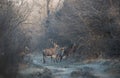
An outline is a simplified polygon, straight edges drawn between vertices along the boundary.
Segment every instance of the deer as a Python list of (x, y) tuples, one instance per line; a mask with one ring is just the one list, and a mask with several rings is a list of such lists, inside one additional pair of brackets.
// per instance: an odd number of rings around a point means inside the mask
[(30, 50), (26, 45), (23, 50), (21, 52), (20, 51), (18, 55), (19, 55), (21, 62), (22, 63), (29, 64), (27, 63), (30, 63), (25, 60), (26, 56), (28, 58), (31, 54)]
[(71, 55), (75, 55), (73, 54), (75, 53), (78, 46), (74, 43), (71, 45), (69, 46), (71, 47), (66, 48), (63, 53), (63, 57), (70, 57)]
[(26, 46), (23, 51), (22, 50), (19, 54), (19, 56), (23, 58), (24, 56), (30, 54), (30, 49)]
[(56, 53), (56, 52), (59, 47), (56, 43), (53, 43), (54, 47), (52, 48), (48, 48), (43, 50), (43, 63), (45, 63), (46, 62), (45, 57), (50, 56), (51, 57), (51, 61), (55, 58), (57, 58)]
[(66, 48), (67, 47), (62, 47), (58, 49), (56, 53), (56, 61), (59, 62), (57, 61), (61, 62), (63, 58), (64, 52)]

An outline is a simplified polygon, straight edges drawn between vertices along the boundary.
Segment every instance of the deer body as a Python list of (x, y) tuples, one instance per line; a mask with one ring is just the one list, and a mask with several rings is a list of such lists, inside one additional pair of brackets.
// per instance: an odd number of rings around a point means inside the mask
[(51, 55), (55, 54), (56, 49), (54, 48), (51, 48), (43, 50), (43, 55), (48, 56), (53, 56)]
[(45, 63), (46, 62), (45, 57), (50, 56), (52, 61), (53, 58), (56, 58), (56, 51), (58, 47), (58, 45), (54, 43), (54, 47), (52, 48), (48, 48), (43, 50), (43, 63)]
[(60, 48), (57, 52), (56, 57), (57, 55), (57, 61), (61, 61), (60, 62), (62, 61), (65, 48), (66, 47), (64, 47)]
[(75, 55), (73, 54), (75, 53), (78, 46), (77, 46), (74, 44), (73, 44), (65, 50), (63, 56), (70, 57), (71, 55)]

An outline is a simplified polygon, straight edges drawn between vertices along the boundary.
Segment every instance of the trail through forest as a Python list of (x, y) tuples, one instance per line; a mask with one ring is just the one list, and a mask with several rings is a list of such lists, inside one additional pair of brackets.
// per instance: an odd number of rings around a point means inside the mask
[[(20, 69), (20, 73), (24, 74), (28, 73), (26, 74), (31, 74), (36, 72), (38, 72), (36, 73), (41, 72), (41, 66), (46, 68), (50, 70), (52, 74), (52, 78), (120, 78), (120, 75), (118, 74), (111, 74), (110, 72), (106, 72), (111, 64), (113, 64), (111, 60), (102, 60), (104, 59), (95, 60), (91, 62), (71, 62), (73, 63), (64, 60), (61, 62), (57, 63), (51, 62), (50, 58), (47, 58), (47, 63), (45, 64), (42, 63), (42, 55), (36, 54), (37, 55), (32, 54), (34, 55), (30, 55), (29, 60), (29, 65), (33, 65), (25, 69), (21, 70)], [(33, 78), (37, 78), (39, 77), (35, 77)], [(26, 61), (28, 60), (27, 58)], [(46, 73), (48, 72), (43, 72)], [(47, 77), (42, 77), (45, 78)]]

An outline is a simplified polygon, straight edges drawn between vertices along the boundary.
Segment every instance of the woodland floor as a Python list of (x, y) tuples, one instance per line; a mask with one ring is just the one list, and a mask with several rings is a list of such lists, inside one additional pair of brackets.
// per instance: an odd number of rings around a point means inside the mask
[[(90, 60), (92, 61), (88, 60), (87, 60), (83, 62), (71, 62), (67, 60), (68, 61), (63, 60), (62, 62), (57, 63), (51, 62), (50, 58), (47, 58), (47, 63), (45, 64), (42, 63), (42, 55), (38, 54), (33, 54), (25, 58), (26, 62), (27, 60), (28, 66), (26, 68), (22, 69), (19, 70), (19, 74), (21, 74), (25, 77), (23, 78), (28, 78), (29, 77), (25, 74), (29, 75), (35, 73), (39, 73), (43, 72), (45, 74), (46, 72), (47, 74), (48, 75), (52, 75), (52, 77), (51, 76), (44, 76), (44, 77), (40, 75), (34, 76), (29, 76), (30, 77), (29, 78), (120, 78), (120, 64), (118, 60), (114, 60), (104, 59)], [(48, 73), (50, 74), (47, 73), (48, 71), (44, 72), (46, 69), (45, 70), (42, 68), (46, 68), (51, 71), (48, 72), (50, 72), (53, 74)]]

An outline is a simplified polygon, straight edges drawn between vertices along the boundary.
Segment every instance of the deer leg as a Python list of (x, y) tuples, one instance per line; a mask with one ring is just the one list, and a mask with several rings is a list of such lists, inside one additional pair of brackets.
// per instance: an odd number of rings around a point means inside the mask
[(58, 62), (60, 62), (60, 55), (58, 55)]
[(46, 63), (44, 56), (43, 58), (43, 63)]
[(54, 63), (58, 62), (56, 61), (56, 57), (54, 57), (53, 60)]
[(60, 63), (62, 60), (62, 56), (60, 54)]
[(45, 60), (45, 55), (43, 53), (43, 63), (47, 62)]
[(56, 60), (56, 56), (53, 57), (53, 62), (56, 63), (57, 61)]
[(58, 55), (56, 55), (55, 60), (56, 64), (58, 61)]
[(53, 57), (51, 55), (51, 62), (52, 64)]

